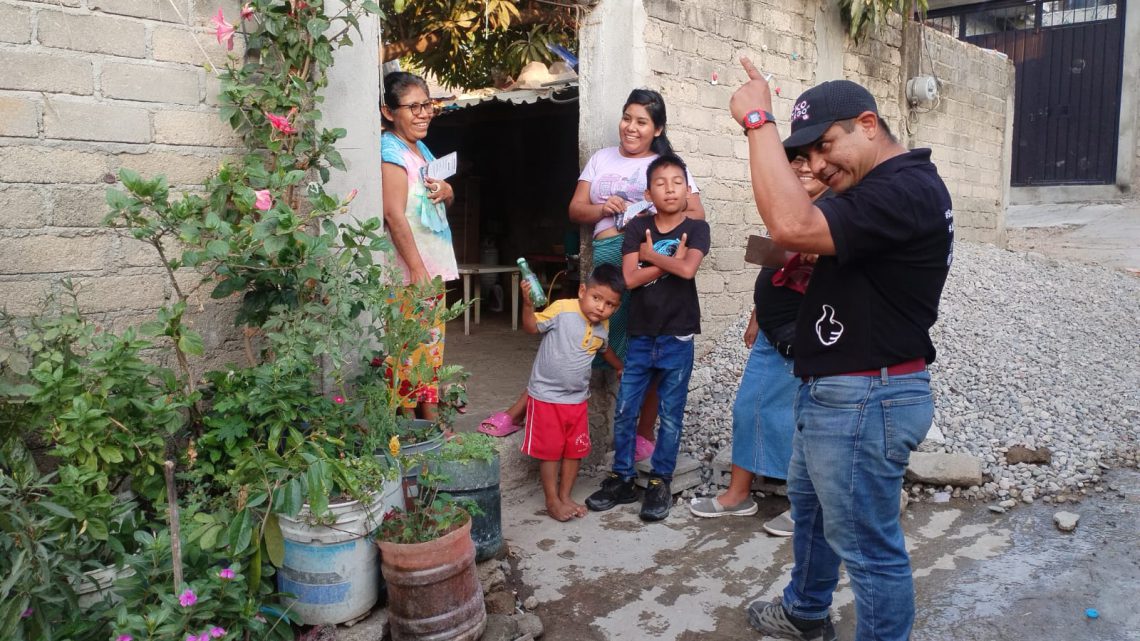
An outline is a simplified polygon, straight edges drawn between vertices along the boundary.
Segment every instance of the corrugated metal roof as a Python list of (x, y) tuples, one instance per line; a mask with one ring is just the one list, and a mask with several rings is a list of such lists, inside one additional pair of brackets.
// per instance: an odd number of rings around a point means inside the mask
[(540, 88), (515, 88), (504, 90), (483, 90), (459, 96), (441, 102), (443, 112), (453, 111), (492, 101), (508, 102), (512, 104), (532, 104), (541, 100), (551, 100), (556, 102), (577, 100), (577, 92), (571, 97), (559, 98), (557, 94), (564, 92), (569, 89), (578, 89), (578, 80), (551, 83)]

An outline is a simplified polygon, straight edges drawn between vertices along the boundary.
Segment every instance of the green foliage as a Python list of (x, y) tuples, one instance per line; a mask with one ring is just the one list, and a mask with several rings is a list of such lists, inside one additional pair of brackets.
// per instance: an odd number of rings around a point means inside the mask
[(446, 442), (443, 448), (442, 456), (443, 460), (460, 462), (465, 461), (474, 461), (491, 462), (498, 456), (497, 439), (482, 433), (475, 432), (458, 434)]
[(380, 4), (384, 15), (383, 34), (387, 42), (385, 59), (406, 58), (413, 66), (430, 72), (446, 85), (473, 88), (488, 86), (507, 76), (516, 77), (523, 66), (531, 61), (552, 62), (558, 58), (547, 48), (547, 43), (561, 45), (572, 51), (577, 49), (578, 10), (556, 3), (526, 0), (382, 0)]
[(887, 21), (887, 16), (892, 12), (898, 13), (907, 18), (915, 11), (925, 14), (928, 4), (928, 0), (837, 0), (843, 21), (848, 28), (849, 35), (858, 42), (867, 36), (869, 32), (876, 31)]

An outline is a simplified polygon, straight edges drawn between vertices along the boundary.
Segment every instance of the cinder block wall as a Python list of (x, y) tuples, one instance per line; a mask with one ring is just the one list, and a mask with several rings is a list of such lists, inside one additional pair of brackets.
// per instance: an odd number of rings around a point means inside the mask
[(932, 29), (925, 30), (925, 48), (922, 43), (920, 29), (912, 23), (906, 28), (906, 77), (934, 74), (941, 80), (940, 99), (933, 107), (916, 107), (911, 113), (909, 125), (909, 147), (932, 147), (932, 157), (953, 196), (955, 215), (955, 232), (958, 239), (986, 242), (1004, 246), (1006, 242), (1005, 209), (1007, 205), (1011, 156), (1014, 65), (1004, 54), (974, 46)]
[[(213, 36), (209, 19), (221, 5), (228, 20), (237, 21), (238, 1), (225, 0), (0, 0), (0, 179), (0, 304), (12, 312), (28, 312), (66, 276), (80, 285), (83, 308), (102, 314), (113, 327), (136, 321), (173, 296), (155, 253), (146, 245), (100, 226), (106, 211), (104, 189), (115, 185), (120, 167), (131, 168), (147, 176), (166, 174), (174, 192), (197, 189), (238, 141), (216, 114), (217, 79), (204, 68), (207, 61), (220, 66), (226, 53)], [(209, 347), (217, 350), (229, 337), (231, 322), (199, 320)], [(200, 320), (217, 312), (207, 306), (196, 311)]]

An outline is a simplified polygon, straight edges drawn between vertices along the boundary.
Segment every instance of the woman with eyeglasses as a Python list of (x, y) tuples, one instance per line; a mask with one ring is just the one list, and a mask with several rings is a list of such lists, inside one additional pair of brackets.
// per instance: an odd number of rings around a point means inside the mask
[[(423, 142), (434, 114), (434, 108), (424, 79), (407, 72), (391, 72), (384, 77), (384, 91), (381, 112), (384, 129), (381, 140), (384, 221), (408, 289), (401, 293), (399, 301), (408, 316), (421, 316), (417, 310), (443, 304), (442, 285), (431, 285), (437, 276), (443, 281), (458, 279), (458, 270), (445, 209), (454, 201), (454, 192), (447, 182), (426, 176), (426, 166), (436, 158)], [(396, 365), (401, 383), (400, 394), (407, 408), (418, 408), (420, 417), (431, 420), (436, 418), (439, 399), (438, 370), (443, 363), (444, 326), (427, 327), (430, 339), (415, 351), (410, 360)], [(426, 360), (433, 374), (431, 380), (414, 386), (409, 381), (418, 364)]]

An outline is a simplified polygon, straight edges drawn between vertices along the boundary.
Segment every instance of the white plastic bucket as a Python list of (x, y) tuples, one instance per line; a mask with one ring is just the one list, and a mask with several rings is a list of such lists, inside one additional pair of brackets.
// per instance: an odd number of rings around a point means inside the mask
[(382, 491), (374, 495), (371, 503), (366, 505), (356, 501), (330, 505), (330, 511), (337, 516), (332, 525), (311, 525), (305, 522), (311, 516), (306, 504), (296, 518), (279, 517), (285, 548), (284, 562), (277, 572), (278, 591), (294, 594), (285, 600), (291, 611), (306, 625), (338, 624), (354, 622), (367, 615), (378, 600), (380, 580), (380, 566), (377, 548), (370, 535), (379, 526), (388, 510), (402, 505), (401, 482), (399, 478), (384, 483)]

